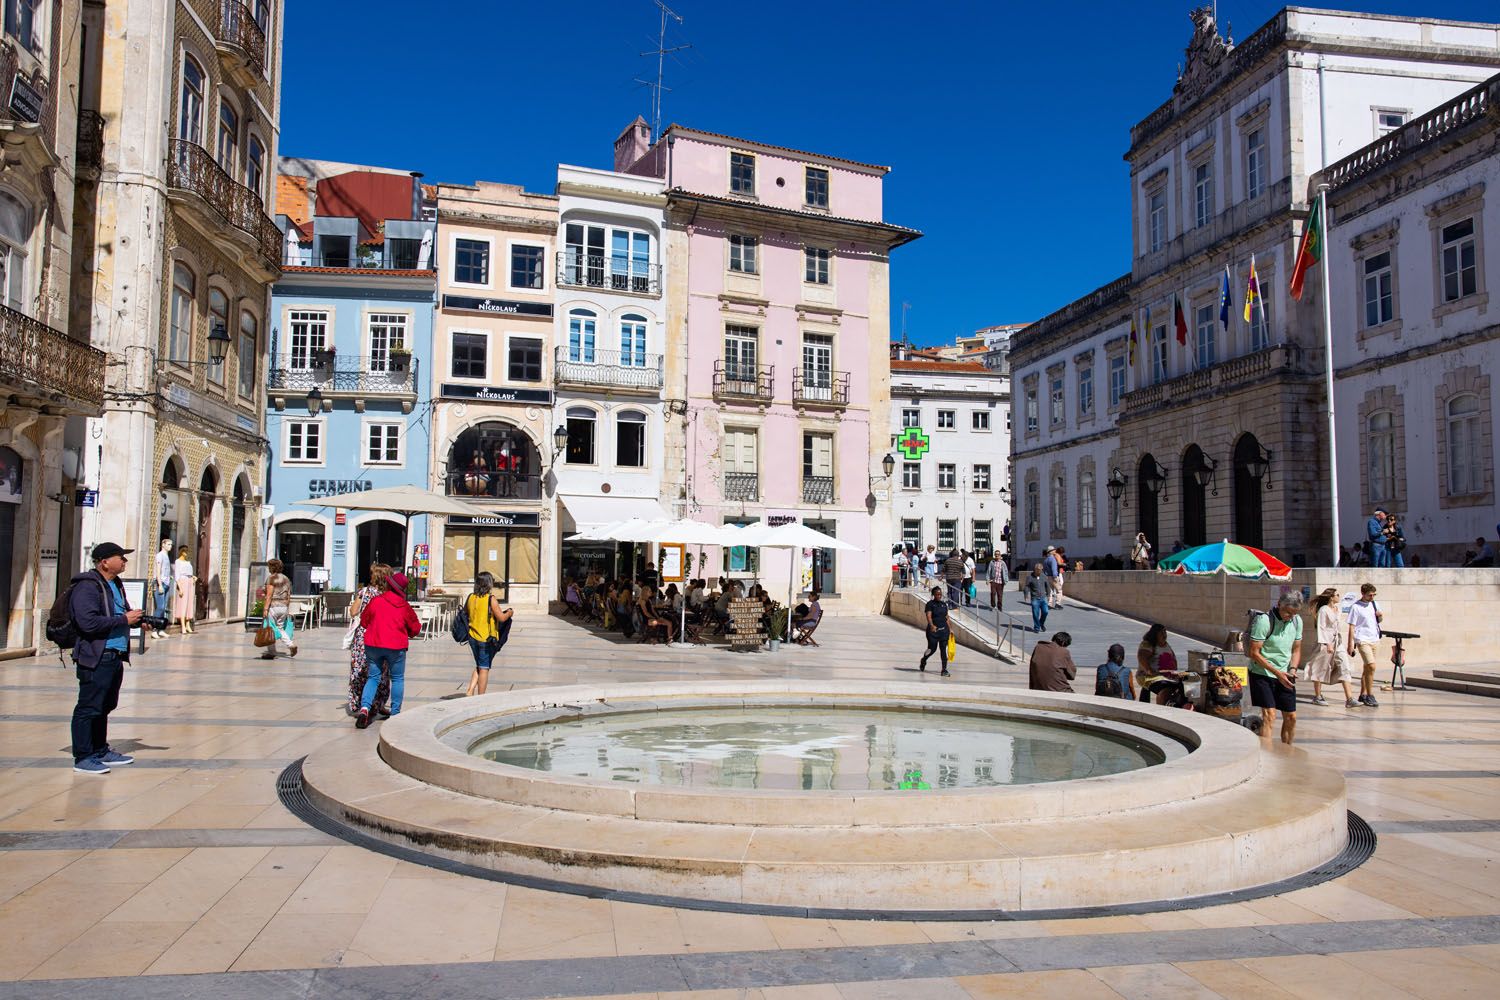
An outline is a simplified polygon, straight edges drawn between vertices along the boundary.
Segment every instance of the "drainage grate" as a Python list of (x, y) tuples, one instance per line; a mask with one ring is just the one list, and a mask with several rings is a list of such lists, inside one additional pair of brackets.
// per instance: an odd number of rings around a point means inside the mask
[(928, 922), (1043, 920), (1140, 914), (1195, 909), (1279, 895), (1339, 878), (1363, 864), (1376, 851), (1377, 837), (1370, 825), (1352, 811), (1347, 813), (1349, 834), (1345, 849), (1327, 863), (1288, 879), (1250, 888), (1194, 897), (1108, 906), (1066, 908), (1032, 911), (983, 910), (911, 911), (816, 908), (724, 902), (607, 889), (556, 880), (501, 872), (379, 840), (321, 811), (308, 799), (303, 785), (301, 757), (285, 768), (276, 781), (279, 799), (288, 810), (314, 828), (364, 849), (449, 873), (518, 886), (587, 897), (687, 909), (763, 915), (826, 919), (924, 921)]

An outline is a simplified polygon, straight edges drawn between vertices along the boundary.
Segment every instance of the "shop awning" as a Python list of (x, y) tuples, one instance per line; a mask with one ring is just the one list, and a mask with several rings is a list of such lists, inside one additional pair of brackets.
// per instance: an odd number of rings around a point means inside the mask
[(562, 494), (558, 497), (575, 526), (574, 530), (581, 531), (607, 524), (637, 518), (648, 521), (671, 519), (657, 500), (642, 498), (595, 496), (578, 496)]

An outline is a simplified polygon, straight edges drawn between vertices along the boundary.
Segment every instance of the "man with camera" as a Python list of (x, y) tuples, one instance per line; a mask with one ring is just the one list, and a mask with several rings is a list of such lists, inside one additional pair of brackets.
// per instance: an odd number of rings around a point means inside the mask
[(119, 577), (127, 563), (126, 556), (132, 552), (111, 541), (97, 545), (91, 553), (95, 569), (72, 577), (67, 597), (67, 616), (77, 632), (73, 653), (80, 692), (72, 717), (71, 730), (75, 772), (100, 775), (109, 773), (111, 767), (132, 764), (134, 758), (111, 749), (107, 739), (108, 715), (117, 705), (129, 654), (130, 630), (143, 622), (144, 611), (130, 608)]

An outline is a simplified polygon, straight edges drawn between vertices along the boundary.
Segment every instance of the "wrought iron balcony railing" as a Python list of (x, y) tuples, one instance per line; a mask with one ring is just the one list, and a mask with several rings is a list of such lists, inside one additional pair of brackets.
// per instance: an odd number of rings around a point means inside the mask
[(204, 148), (189, 140), (173, 139), (169, 141), (168, 187), (198, 195), (224, 223), (245, 233), (256, 242), (261, 260), (274, 272), (279, 272), (283, 249), (283, 235), (274, 222), (264, 214), (259, 194), (232, 179)]
[(584, 254), (576, 251), (565, 250), (557, 254), (557, 282), (560, 286), (592, 288), (646, 295), (660, 295), (661, 265), (620, 257)]
[(320, 352), (308, 350), (278, 357), (270, 368), (268, 387), (273, 390), (290, 390), (309, 391), (316, 388), (324, 392), (416, 394), (418, 360), (408, 355), (404, 362), (399, 355), (353, 356), (338, 355), (326, 356)]
[(772, 401), (774, 390), (774, 366), (742, 365), (717, 361), (714, 368), (713, 383), (713, 396), (719, 399), (744, 400), (766, 403)]
[(726, 472), (724, 476), (724, 496), (726, 500), (749, 501), (756, 501), (759, 495), (758, 490), (758, 473)]
[(56, 393), (96, 408), (102, 406), (104, 394), (105, 353), (79, 342), (35, 319), (8, 307), (0, 306), (0, 385), (20, 390), (33, 387), (47, 393)]
[(346, 269), (381, 270), (431, 270), (419, 267), (418, 256), (405, 253), (381, 253), (376, 255), (326, 254), (300, 254), (289, 249), (283, 255), (283, 267), (312, 267)]
[(566, 345), (555, 348), (554, 380), (558, 384), (576, 384), (645, 391), (659, 390), (663, 383), (663, 356), (659, 354), (634, 354), (617, 351), (572, 349)]
[(248, 6), (235, 0), (221, 0), (219, 21), (215, 39), (218, 47), (235, 51), (242, 56), (247, 66), (254, 68), (258, 76), (263, 77), (266, 53), (266, 41), (265, 32)]
[(804, 503), (821, 504), (830, 504), (834, 502), (834, 477), (803, 476), (802, 495)]
[(537, 473), (503, 471), (478, 471), (451, 473), (445, 477), (445, 491), (447, 495), (471, 498), (505, 500), (540, 500), (542, 496), (542, 475)]
[(848, 406), (849, 376), (847, 372), (822, 369), (796, 368), (793, 374), (793, 400), (798, 403), (834, 406)]
[(76, 144), (76, 163), (79, 168), (97, 170), (102, 164), (103, 147), (104, 117), (99, 112), (85, 109), (78, 112)]

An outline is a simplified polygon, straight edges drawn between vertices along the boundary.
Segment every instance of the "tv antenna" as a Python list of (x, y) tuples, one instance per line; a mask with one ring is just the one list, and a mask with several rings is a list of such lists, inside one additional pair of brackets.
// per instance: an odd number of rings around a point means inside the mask
[(657, 56), (657, 68), (655, 82), (636, 78), (636, 82), (652, 88), (652, 118), (651, 125), (653, 142), (661, 135), (661, 109), (663, 92), (671, 89), (664, 86), (663, 81), (665, 56), (692, 47), (688, 43), (667, 48), (665, 44), (669, 17), (680, 25), (684, 20), (662, 0), (653, 0), (661, 13), (657, 48), (640, 53), (642, 57)]

